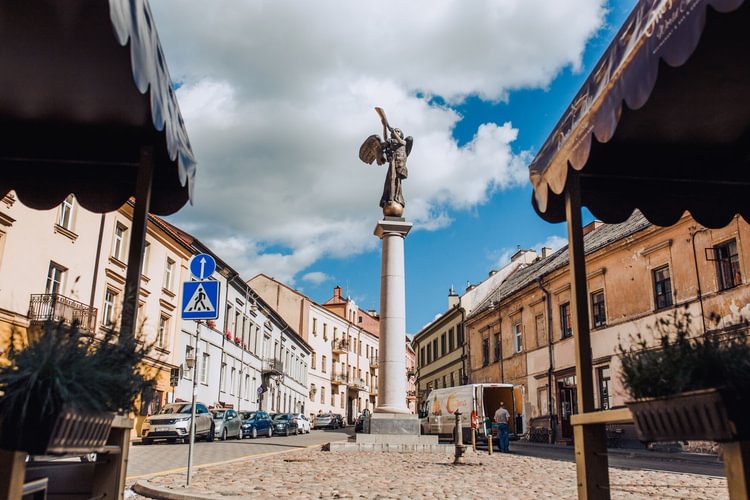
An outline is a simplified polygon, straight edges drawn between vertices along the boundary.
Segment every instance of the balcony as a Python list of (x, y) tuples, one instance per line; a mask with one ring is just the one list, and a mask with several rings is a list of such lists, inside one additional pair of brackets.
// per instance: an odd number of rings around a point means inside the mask
[(347, 384), (350, 389), (366, 391), (367, 387), (364, 379), (360, 378), (359, 379), (355, 378), (353, 378), (349, 380)]
[(331, 383), (335, 385), (343, 385), (347, 384), (347, 380), (348, 378), (346, 374), (341, 372), (332, 372), (331, 375)]
[(267, 358), (263, 360), (262, 367), (262, 373), (266, 374), (283, 375), (283, 364), (282, 360), (274, 358)]
[(415, 400), (416, 398), (416, 391), (414, 390), (409, 390), (411, 391), (407, 391), (407, 400)]
[(78, 323), (80, 330), (94, 333), (96, 326), (97, 309), (59, 294), (32, 294), (30, 300), (28, 318), (33, 323), (40, 323), (48, 321), (61, 322), (68, 324)]
[(333, 339), (332, 342), (332, 352), (335, 354), (342, 354), (347, 352), (349, 345), (347, 339)]
[(369, 358), (369, 363), (370, 369), (375, 369), (379, 367), (379, 362), (377, 357), (373, 357)]

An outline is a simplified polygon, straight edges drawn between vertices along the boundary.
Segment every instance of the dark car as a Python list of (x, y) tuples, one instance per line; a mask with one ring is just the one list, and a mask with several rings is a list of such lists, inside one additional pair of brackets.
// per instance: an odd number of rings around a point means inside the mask
[(364, 424), (366, 419), (369, 418), (370, 414), (368, 410), (365, 410), (358, 416), (355, 422), (355, 432), (363, 432), (364, 430)]
[(276, 434), (288, 436), (292, 434), (299, 434), (299, 429), (297, 421), (293, 415), (288, 413), (282, 413), (275, 416), (273, 420), (273, 433)]
[(241, 413), (242, 419), (242, 423), (241, 427), (242, 431), (242, 438), (250, 437), (255, 438), (259, 435), (264, 435), (268, 437), (272, 437), (273, 431), (272, 427), (273, 423), (267, 412), (261, 411), (248, 411)]
[(334, 419), (336, 420), (336, 424), (334, 428), (338, 427), (339, 428), (344, 428), (347, 426), (346, 419), (343, 415), (339, 414), (333, 414)]

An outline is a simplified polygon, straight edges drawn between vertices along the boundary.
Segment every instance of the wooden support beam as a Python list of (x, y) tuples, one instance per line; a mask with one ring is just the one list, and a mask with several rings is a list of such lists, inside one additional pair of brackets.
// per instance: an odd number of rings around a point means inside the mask
[(129, 246), (128, 261), (120, 333), (122, 340), (134, 337), (137, 325), (137, 315), (143, 257), (147, 228), (148, 214), (150, 206), (154, 167), (153, 162), (153, 146), (143, 146), (141, 151), (136, 184), (135, 206), (133, 214)]
[(7, 499), (13, 499), (22, 497), (25, 478), (25, 465), (26, 453), (22, 452), (0, 449), (0, 498)]
[[(579, 179), (575, 173), (569, 172), (565, 193), (565, 205), (569, 245), (569, 259), (571, 287), (571, 321), (575, 346), (577, 403), (579, 413), (594, 412), (592, 356), (590, 337), (585, 259), (581, 218), (581, 204)], [(581, 425), (574, 427), (574, 437), (579, 499), (610, 499), (609, 492), (608, 461), (606, 453), (606, 433), (604, 424), (596, 425)]]
[(724, 467), (730, 499), (735, 500), (741, 499), (746, 500), (750, 497), (750, 441), (722, 443), (723, 453)]

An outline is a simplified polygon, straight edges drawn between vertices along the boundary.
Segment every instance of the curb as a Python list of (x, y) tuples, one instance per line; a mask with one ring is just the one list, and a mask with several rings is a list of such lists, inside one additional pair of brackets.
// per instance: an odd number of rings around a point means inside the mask
[(223, 497), (211, 496), (206, 492), (200, 492), (186, 488), (181, 492), (148, 484), (146, 480), (138, 480), (131, 488), (133, 492), (151, 498), (161, 500), (217, 500)]

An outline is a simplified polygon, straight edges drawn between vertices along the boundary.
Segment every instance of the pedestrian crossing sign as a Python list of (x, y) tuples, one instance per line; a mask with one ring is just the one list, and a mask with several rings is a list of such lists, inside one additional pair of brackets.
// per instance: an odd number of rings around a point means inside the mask
[(189, 281), (183, 283), (182, 319), (192, 320), (213, 319), (218, 319), (219, 287), (219, 281), (208, 280), (206, 281)]

